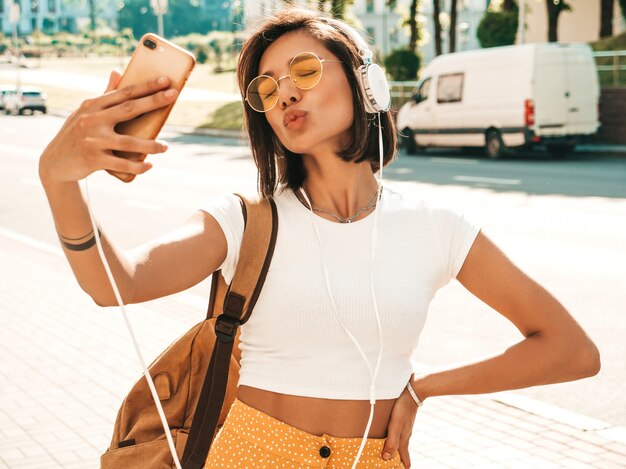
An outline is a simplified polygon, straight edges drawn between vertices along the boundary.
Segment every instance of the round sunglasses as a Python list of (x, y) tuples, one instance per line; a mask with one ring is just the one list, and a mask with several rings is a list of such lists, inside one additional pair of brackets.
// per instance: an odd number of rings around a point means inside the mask
[(247, 88), (245, 100), (250, 106), (254, 110), (258, 112), (266, 112), (272, 109), (279, 102), (279, 81), (288, 77), (296, 88), (303, 90), (308, 90), (314, 87), (320, 82), (322, 75), (324, 62), (335, 63), (341, 63), (341, 61), (325, 59), (321, 59), (315, 54), (311, 52), (303, 52), (296, 55), (290, 62), (288, 70), (288, 74), (277, 79), (267, 75), (261, 75), (253, 79), (250, 83)]

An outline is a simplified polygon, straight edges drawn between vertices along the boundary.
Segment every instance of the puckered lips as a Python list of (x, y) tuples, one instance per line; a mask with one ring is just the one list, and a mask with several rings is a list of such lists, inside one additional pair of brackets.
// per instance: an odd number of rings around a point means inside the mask
[(286, 110), (283, 120), (283, 125), (287, 128), (291, 130), (296, 130), (302, 127), (304, 119), (307, 114), (305, 110), (292, 109), (287, 111)]

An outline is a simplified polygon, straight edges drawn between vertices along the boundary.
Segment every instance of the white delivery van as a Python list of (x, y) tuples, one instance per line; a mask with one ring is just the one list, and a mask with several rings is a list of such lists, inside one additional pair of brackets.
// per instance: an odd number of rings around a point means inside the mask
[(599, 127), (598, 105), (599, 89), (596, 67), (590, 46), (583, 44), (526, 44), (448, 54), (437, 57), (424, 68), (412, 99), (399, 109), (397, 116), (397, 128), (407, 137), (403, 139), (409, 153), (417, 153), (421, 147), (484, 147), (488, 156), (498, 158), (508, 149), (542, 146), (555, 156), (562, 156), (574, 149), (575, 145), (594, 134)]

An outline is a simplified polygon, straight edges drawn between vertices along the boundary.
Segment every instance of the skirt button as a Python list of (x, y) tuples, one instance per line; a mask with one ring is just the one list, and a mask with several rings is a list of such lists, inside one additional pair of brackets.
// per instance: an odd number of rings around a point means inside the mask
[(320, 448), (319, 452), (321, 457), (326, 458), (328, 458), (329, 457), (331, 453), (331, 449), (327, 446), (324, 446)]

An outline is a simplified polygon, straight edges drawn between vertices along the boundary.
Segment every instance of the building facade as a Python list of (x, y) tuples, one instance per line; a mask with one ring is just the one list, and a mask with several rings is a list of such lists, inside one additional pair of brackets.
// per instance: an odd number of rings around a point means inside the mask
[[(386, 4), (386, 0), (356, 0), (347, 13), (348, 18), (361, 28), (369, 43), (374, 45), (378, 52), (385, 55), (395, 49), (407, 46), (409, 41), (409, 29), (404, 24), (409, 14), (411, 0), (398, 0), (395, 9), (390, 9)], [(476, 37), (476, 29), (487, 8), (488, 0), (457, 0), (457, 50), (467, 50), (479, 47)], [(435, 49), (434, 43), (433, 10), (432, 0), (421, 0), (419, 4), (418, 17), (422, 37), (419, 47), (423, 60), (427, 62), (434, 57)], [(257, 22), (267, 15), (285, 6), (283, 0), (258, 0), (245, 2), (245, 16), (247, 25)], [(440, 0), (443, 50), (448, 52), (448, 36), (450, 0)], [(295, 0), (295, 5), (306, 7), (311, 3), (306, 0)]]
[[(89, 20), (88, 2), (76, 0), (69, 2), (62, 0), (0, 0), (0, 31), (7, 35), (13, 34), (13, 26), (10, 21), (10, 12), (13, 1), (20, 5), (20, 17), (17, 24), (18, 34), (29, 34), (36, 30), (47, 32), (65, 31), (76, 32), (84, 25), (88, 24)], [(108, 24), (115, 24), (117, 19), (117, 2), (112, 0), (97, 1), (98, 7), (97, 18)]]
[[(573, 10), (563, 12), (559, 15), (558, 26), (558, 42), (593, 42), (599, 40), (600, 24), (600, 0), (568, 0)], [(526, 6), (526, 19), (525, 42), (546, 42), (548, 38), (548, 21), (545, 0), (525, 0)], [(613, 34), (617, 35), (625, 30), (624, 21), (618, 0), (614, 0)]]

